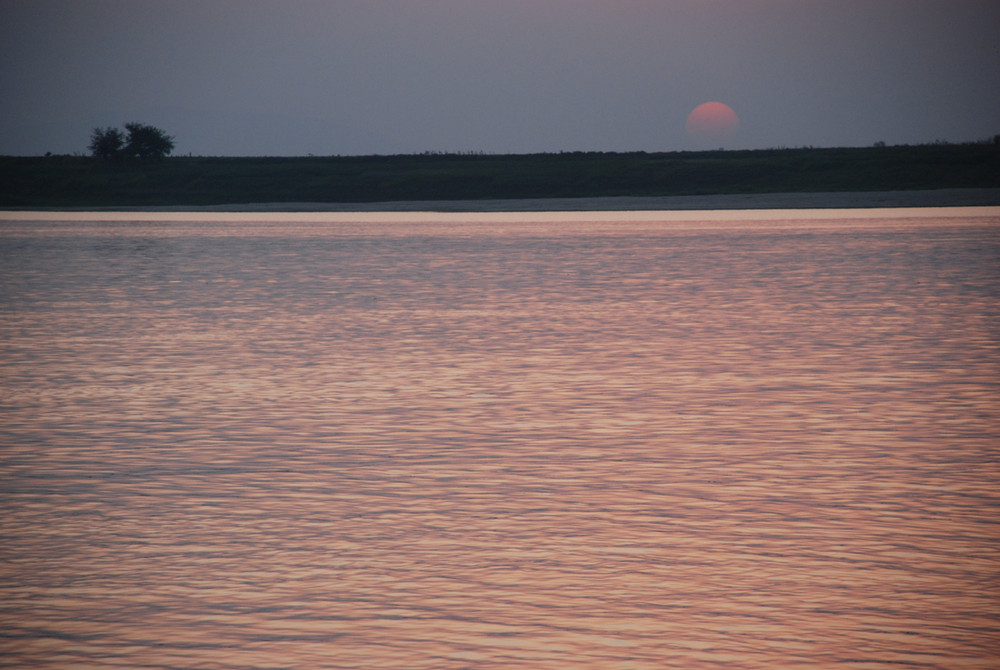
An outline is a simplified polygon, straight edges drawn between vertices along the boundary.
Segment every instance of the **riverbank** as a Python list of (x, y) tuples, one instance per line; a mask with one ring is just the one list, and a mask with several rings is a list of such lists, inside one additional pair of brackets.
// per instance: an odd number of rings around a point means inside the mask
[(319, 202), (230, 204), (190, 208), (181, 207), (133, 208), (161, 211), (278, 212), (375, 212), (379, 211), (484, 212), (578, 211), (663, 211), (765, 209), (835, 209), (986, 206), (1000, 206), (1000, 188), (944, 189), (914, 191), (799, 193), (735, 194), (685, 196), (512, 199), (441, 201), (398, 201), (367, 203), (323, 203)]
[(797, 193), (735, 194), (684, 196), (506, 199), (438, 201), (416, 200), (361, 203), (296, 202), (268, 202), (199, 206), (28, 208), (0, 208), (0, 211), (179, 212), (184, 211), (207, 212), (503, 212), (644, 211), (749, 210), (810, 209), (851, 209), (943, 207), (1000, 206), (1000, 188), (971, 188), (911, 191)]
[(607, 153), (589, 152), (519, 155), (470, 155), (444, 154), (389, 156), (265, 158), (178, 157), (145, 163), (105, 162), (82, 156), (0, 157), (0, 207), (10, 209), (106, 209), (168, 207), (187, 209), (196, 207), (241, 208), (247, 205), (298, 210), (345, 211), (428, 208), (445, 211), (568, 209), (638, 209), (769, 208), (764, 202), (779, 202), (778, 207), (842, 207), (863, 197), (864, 206), (893, 206), (902, 196), (880, 194), (906, 192), (904, 205), (964, 204), (968, 195), (948, 194), (955, 189), (1000, 189), (1000, 144), (972, 144), (853, 148), (651, 153)]

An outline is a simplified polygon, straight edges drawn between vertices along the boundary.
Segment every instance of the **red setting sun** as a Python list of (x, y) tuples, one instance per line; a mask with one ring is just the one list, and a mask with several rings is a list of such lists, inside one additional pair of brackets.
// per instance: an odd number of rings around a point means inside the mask
[(701, 142), (718, 142), (733, 138), (739, 129), (739, 118), (732, 108), (722, 102), (705, 102), (698, 106), (689, 114), (686, 124), (686, 131), (691, 138)]

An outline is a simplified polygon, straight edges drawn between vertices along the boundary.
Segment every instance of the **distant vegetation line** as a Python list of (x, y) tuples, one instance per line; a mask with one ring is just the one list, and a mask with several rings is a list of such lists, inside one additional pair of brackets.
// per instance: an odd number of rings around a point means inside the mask
[(0, 207), (15, 208), (218, 205), (257, 202), (311, 202), (356, 203), (407, 200), (465, 200), (623, 196), (656, 196), (799, 192), (909, 190), (1000, 187), (1000, 145), (992, 143), (849, 148), (813, 148), (699, 152), (631, 153), (578, 152), (539, 154), (431, 154), (384, 156), (276, 158), (172, 157), (146, 163), (115, 163), (82, 156), (0, 157)]

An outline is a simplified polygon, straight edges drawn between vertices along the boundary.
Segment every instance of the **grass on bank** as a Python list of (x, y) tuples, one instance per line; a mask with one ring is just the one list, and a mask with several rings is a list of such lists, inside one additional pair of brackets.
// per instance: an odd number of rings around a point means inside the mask
[(884, 147), (652, 153), (575, 152), (552, 154), (500, 155), (435, 154), (388, 156), (263, 158), (172, 157), (149, 163), (114, 163), (81, 156), (0, 157), (0, 208), (32, 208), (140, 206), (190, 206), (263, 202), (384, 202), (400, 200), (462, 200), (620, 196), (654, 196), (795, 192), (913, 190), (944, 188), (1000, 187), (1000, 145), (992, 143)]

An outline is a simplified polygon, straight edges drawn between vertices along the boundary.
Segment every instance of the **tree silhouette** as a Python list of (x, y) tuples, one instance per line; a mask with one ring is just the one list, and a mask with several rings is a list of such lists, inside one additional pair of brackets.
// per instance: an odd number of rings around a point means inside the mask
[(149, 125), (132, 122), (125, 124), (125, 128), (128, 133), (124, 149), (126, 157), (145, 160), (161, 159), (170, 153), (174, 147), (173, 138), (167, 135), (164, 131)]
[(124, 137), (121, 131), (113, 127), (102, 128), (97, 127), (92, 132), (89, 148), (93, 156), (105, 160), (111, 160), (118, 157), (124, 145)]
[(174, 147), (173, 137), (169, 136), (162, 130), (153, 126), (135, 122), (125, 123), (126, 135), (116, 128), (95, 128), (92, 132), (89, 148), (94, 157), (106, 160), (127, 159), (146, 161), (161, 159), (170, 153)]

